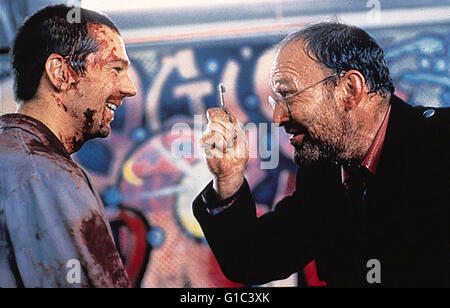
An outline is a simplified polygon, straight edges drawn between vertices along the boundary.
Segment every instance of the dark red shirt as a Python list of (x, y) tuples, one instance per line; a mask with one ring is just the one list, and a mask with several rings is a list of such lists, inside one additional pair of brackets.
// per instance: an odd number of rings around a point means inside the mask
[[(375, 176), (376, 172), (379, 162), (385, 138), (387, 130), (391, 108), (390, 106), (381, 125), (367, 153), (360, 166), (367, 169), (371, 174)], [(320, 280), (317, 273), (317, 270), (315, 261), (311, 261), (308, 265), (304, 267), (303, 271), (305, 282), (307, 286), (327, 286), (326, 282)], [(350, 176), (344, 167), (341, 168), (342, 182), (347, 191), (349, 189), (346, 182), (349, 180)]]
[[(376, 175), (376, 171), (378, 166), (385, 138), (388, 125), (391, 108), (391, 106), (389, 106), (388, 110), (382, 123), (375, 137), (373, 142), (361, 164), (361, 167), (365, 168), (370, 171), (371, 175)], [(342, 178), (342, 182), (345, 187), (345, 183), (349, 178), (349, 174), (343, 166), (341, 170)]]

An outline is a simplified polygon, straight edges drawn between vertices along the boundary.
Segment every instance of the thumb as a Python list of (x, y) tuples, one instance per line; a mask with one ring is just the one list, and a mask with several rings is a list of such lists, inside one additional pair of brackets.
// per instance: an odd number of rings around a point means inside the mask
[(226, 106), (225, 109), (229, 116), (229, 120), (233, 123), (236, 124), (238, 123), (237, 119)]

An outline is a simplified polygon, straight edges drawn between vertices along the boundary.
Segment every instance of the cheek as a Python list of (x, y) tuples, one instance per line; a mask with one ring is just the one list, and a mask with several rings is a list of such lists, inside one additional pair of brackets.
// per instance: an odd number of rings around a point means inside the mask
[(107, 96), (104, 92), (105, 90), (105, 86), (103, 83), (99, 82), (84, 80), (86, 81), (82, 83), (78, 86), (77, 97), (78, 105), (80, 110), (84, 112), (91, 110), (99, 111), (92, 116), (95, 118), (101, 115), (103, 110), (105, 107), (105, 101)]
[(92, 99), (100, 99), (104, 100), (108, 94), (111, 90), (111, 79), (109, 75), (103, 74), (99, 74), (94, 78), (86, 78), (83, 89), (84, 94), (80, 92), (80, 96), (84, 96), (85, 98), (89, 97)]
[(317, 119), (318, 114), (319, 116), (318, 105), (314, 101), (303, 98), (295, 102), (295, 108), (291, 109), (292, 116), (295, 121), (307, 127), (313, 124)]
[(110, 80), (111, 78), (107, 75), (103, 74), (99, 74), (97, 78), (95, 80), (91, 80), (90, 85), (91, 91), (94, 91), (94, 93), (99, 94), (106, 92), (110, 89), (111, 83), (110, 85)]
[(98, 76), (100, 76), (99, 81), (100, 82), (96, 85), (99, 87), (99, 91), (103, 93), (113, 92), (114, 90), (119, 88), (120, 82), (118, 74), (112, 71), (108, 72), (104, 72)]
[(323, 139), (325, 135), (329, 135), (336, 123), (335, 115), (330, 112), (329, 108), (325, 108), (320, 102), (312, 104), (305, 104), (303, 108), (293, 115), (294, 120), (303, 125), (309, 132), (311, 136), (315, 139)]
[(333, 129), (334, 125), (335, 125), (337, 120), (335, 103), (333, 97), (330, 96), (330, 93), (322, 91), (316, 91), (311, 97), (309, 101), (310, 103), (306, 105), (305, 112), (309, 121), (311, 121), (311, 125), (319, 126), (323, 128), (323, 129), (328, 128)]

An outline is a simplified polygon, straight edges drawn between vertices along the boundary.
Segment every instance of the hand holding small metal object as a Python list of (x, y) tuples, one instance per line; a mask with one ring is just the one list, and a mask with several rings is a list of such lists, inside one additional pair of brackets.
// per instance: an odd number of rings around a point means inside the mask
[[(231, 115), (228, 109), (225, 107), (224, 94), (226, 91), (226, 90), (225, 86), (221, 83), (218, 84), (217, 88), (219, 96), (220, 104), (221, 109), (225, 111), (227, 113), (230, 122), (233, 122)], [(237, 137), (235, 133), (234, 135), (234, 139), (238, 138)]]
[(221, 199), (225, 199), (235, 193), (241, 186), (244, 180), (244, 170), (249, 157), (248, 145), (245, 133), (235, 117), (225, 106), (223, 94), (226, 90), (222, 83), (217, 86), (220, 102), (220, 107), (207, 109), (207, 116), (208, 124), (206, 129), (203, 133), (200, 143), (202, 149), (204, 159), (214, 179), (214, 188), (219, 195)]
[(229, 115), (230, 122), (231, 120), (231, 118), (230, 113), (226, 107), (225, 108), (224, 94), (226, 91), (226, 89), (222, 83), (219, 83), (218, 87), (217, 88), (219, 96), (220, 103), (220, 107)]

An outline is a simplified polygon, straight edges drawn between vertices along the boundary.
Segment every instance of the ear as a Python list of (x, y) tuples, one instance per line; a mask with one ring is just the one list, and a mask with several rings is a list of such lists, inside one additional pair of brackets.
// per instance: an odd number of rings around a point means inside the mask
[(68, 72), (68, 65), (65, 60), (61, 55), (55, 54), (51, 54), (47, 59), (45, 66), (45, 73), (50, 83), (59, 91), (65, 91), (69, 88), (70, 82), (70, 76)]
[(341, 86), (343, 91), (343, 95), (344, 105), (346, 110), (350, 110), (354, 108), (359, 105), (363, 98), (365, 94), (366, 90), (365, 79), (363, 75), (359, 71), (355, 70), (351, 70), (347, 72), (341, 81)]

